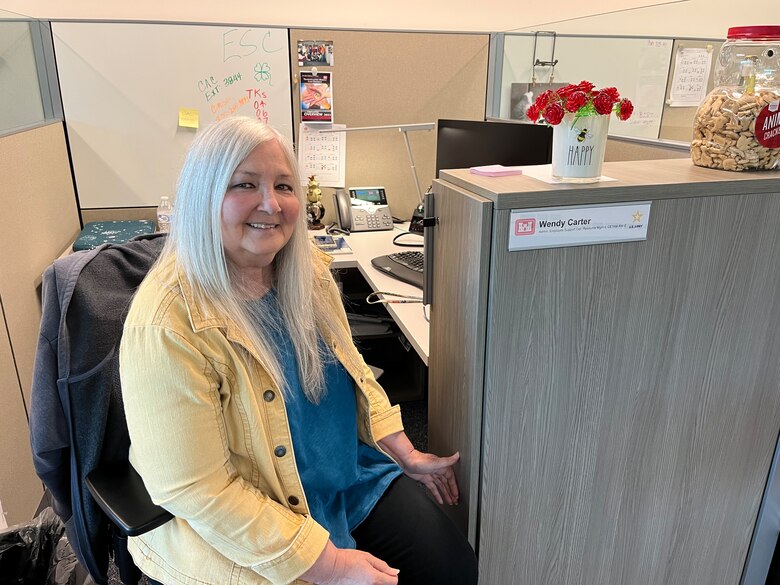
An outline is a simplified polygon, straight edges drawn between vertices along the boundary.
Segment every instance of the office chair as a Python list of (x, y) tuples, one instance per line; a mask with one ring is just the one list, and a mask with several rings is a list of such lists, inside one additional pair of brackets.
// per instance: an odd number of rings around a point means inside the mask
[(35, 469), (52, 496), (53, 509), (65, 522), (69, 539), (77, 556), (97, 584), (106, 585), (109, 559), (113, 555), (123, 584), (135, 585), (141, 576), (127, 550), (127, 538), (156, 528), (173, 516), (153, 504), (140, 478), (128, 461), (129, 437), (124, 414), (118, 368), (118, 351), (124, 320), (133, 295), (161, 250), (165, 236), (154, 234), (140, 237), (120, 245), (104, 245), (94, 250), (76, 253), (56, 261), (45, 271), (43, 282), (43, 310), (34, 371), (30, 413), (30, 431)]

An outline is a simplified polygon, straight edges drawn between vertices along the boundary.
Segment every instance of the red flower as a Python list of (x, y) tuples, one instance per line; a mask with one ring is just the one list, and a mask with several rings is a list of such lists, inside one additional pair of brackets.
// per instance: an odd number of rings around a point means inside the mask
[(633, 104), (630, 100), (623, 98), (618, 105), (617, 116), (619, 119), (624, 121), (630, 118), (633, 112), (634, 108)]
[(570, 84), (559, 89), (555, 91), (560, 97), (564, 99), (573, 93), (578, 90), (578, 85)]
[(542, 111), (547, 105), (551, 101), (555, 94), (552, 90), (546, 90), (537, 97), (534, 104)]
[(565, 113), (563, 108), (559, 103), (555, 102), (550, 104), (544, 109), (543, 114), (544, 118), (547, 123), (551, 125), (555, 125), (559, 124), (562, 120)]
[(566, 111), (571, 112), (575, 112), (587, 102), (588, 98), (585, 92), (581, 91), (576, 91), (575, 93), (571, 94), (565, 102), (565, 107)]
[(577, 84), (569, 84), (557, 90), (548, 90), (540, 94), (526, 112), (526, 116), (530, 121), (535, 122), (542, 120), (549, 125), (555, 125), (560, 124), (566, 112), (574, 114), (576, 118), (598, 115), (609, 115), (614, 111), (620, 120), (627, 120), (633, 112), (633, 106), (629, 100), (620, 98), (618, 90), (613, 86), (598, 90), (594, 90), (595, 85), (587, 81), (582, 81)]
[(613, 87), (609, 87), (601, 90), (603, 93), (607, 93), (611, 98), (613, 102), (613, 103), (617, 103), (620, 99), (620, 95), (617, 89)]
[(602, 91), (597, 94), (593, 100), (593, 104), (595, 109), (597, 113), (602, 115), (606, 115), (610, 114), (612, 110), (615, 103), (612, 98), (609, 94)]
[(562, 98), (565, 98), (576, 92), (581, 91), (587, 93), (591, 91), (595, 86), (591, 83), (587, 81), (582, 81), (576, 85), (571, 84), (557, 90), (558, 95)]
[(537, 121), (540, 115), (540, 109), (535, 102), (530, 106), (526, 112), (526, 116), (530, 121), (535, 122)]

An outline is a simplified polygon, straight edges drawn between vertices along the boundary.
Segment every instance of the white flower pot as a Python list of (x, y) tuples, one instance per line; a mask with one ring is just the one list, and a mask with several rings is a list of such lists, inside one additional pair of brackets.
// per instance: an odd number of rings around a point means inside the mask
[(582, 183), (595, 182), (600, 180), (610, 119), (609, 115), (595, 115), (576, 118), (574, 113), (567, 113), (560, 124), (553, 126), (552, 167), (552, 173), (553, 177), (562, 181)]

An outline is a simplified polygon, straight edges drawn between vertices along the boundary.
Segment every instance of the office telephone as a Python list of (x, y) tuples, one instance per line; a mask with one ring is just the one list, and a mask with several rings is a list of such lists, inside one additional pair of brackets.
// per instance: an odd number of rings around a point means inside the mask
[(339, 223), (342, 229), (347, 229), (353, 232), (384, 230), (393, 230), (393, 219), (387, 203), (384, 187), (358, 187), (349, 189), (349, 195), (342, 189), (338, 189), (335, 195), (336, 207)]

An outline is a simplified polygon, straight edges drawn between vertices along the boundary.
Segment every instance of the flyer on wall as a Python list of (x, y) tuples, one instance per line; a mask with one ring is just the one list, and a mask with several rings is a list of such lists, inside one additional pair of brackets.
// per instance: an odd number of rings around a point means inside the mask
[(332, 74), (327, 72), (300, 71), (300, 88), (301, 122), (324, 122), (329, 123), (333, 122), (332, 103)]

